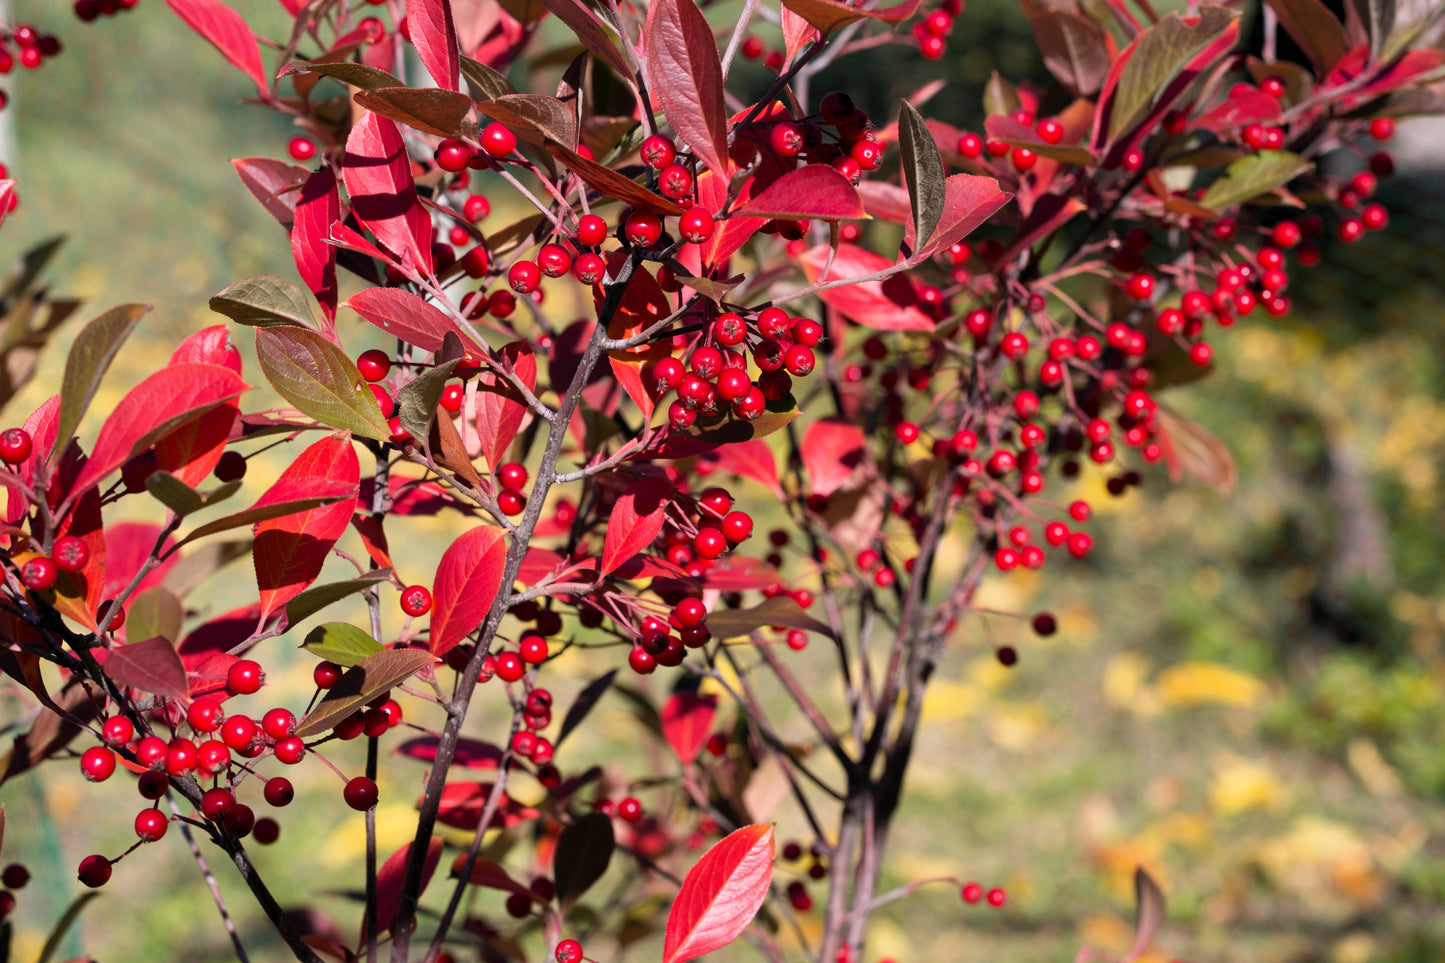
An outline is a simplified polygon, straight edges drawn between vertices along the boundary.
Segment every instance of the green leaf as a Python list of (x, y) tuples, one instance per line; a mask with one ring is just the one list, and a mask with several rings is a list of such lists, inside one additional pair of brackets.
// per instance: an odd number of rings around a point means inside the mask
[(1003, 77), (995, 70), (987, 82), (984, 93), (983, 105), (987, 115), (1009, 115), (1019, 109), (1020, 101), (1015, 86)]
[(36, 963), (47, 963), (59, 948), (66, 934), (84, 908), (101, 894), (93, 891), (81, 895), (75, 899), (55, 924), (37, 958)]
[(27, 291), (67, 239), (63, 234), (49, 239), (27, 250), (7, 272), (8, 278), (0, 295), (0, 302), (8, 303), (16, 295)]
[(368, 657), (386, 650), (369, 633), (349, 623), (341, 622), (330, 622), (313, 628), (306, 636), (301, 647), (320, 659), (328, 660), (342, 666), (353, 667)]
[(418, 649), (386, 649), (367, 657), (347, 671), (328, 692), (326, 696), (298, 726), (294, 734), (306, 738), (328, 731), (361, 706), (404, 681), (420, 669), (437, 661), (429, 651)]
[(157, 470), (147, 477), (146, 486), (148, 491), (181, 518), (205, 508), (218, 504), (235, 494), (242, 487), (239, 480), (221, 484), (208, 492), (199, 492), (168, 472)]
[(1264, 0), (1278, 17), (1280, 24), (1315, 66), (1321, 77), (1349, 50), (1350, 45), (1343, 25), (1321, 0)]
[(1225, 171), (1207, 190), (1198, 203), (1217, 211), (1257, 197), (1284, 185), (1313, 166), (1309, 161), (1293, 153), (1282, 151), (1260, 151), (1235, 161)]
[(806, 614), (796, 601), (786, 596), (775, 596), (754, 607), (746, 609), (721, 609), (708, 614), (705, 624), (714, 637), (723, 640), (747, 636), (765, 626), (776, 625), (816, 632), (832, 637), (831, 630), (824, 624)]
[(125, 628), (129, 640), (147, 640), (159, 636), (174, 644), (180, 639), (184, 613), (182, 601), (174, 592), (162, 587), (157, 587), (138, 594), (127, 608)]
[(391, 579), (393, 571), (390, 567), (369, 572), (354, 579), (314, 586), (304, 591), (286, 604), (287, 626), (294, 627), (312, 615), (335, 602), (365, 590), (375, 584)]
[(922, 247), (930, 238), (940, 219), (945, 205), (945, 173), (938, 146), (922, 117), (907, 100), (901, 102), (899, 121), (899, 140), (903, 172), (908, 190), (914, 223), (915, 246)]
[(299, 287), (277, 277), (265, 275), (238, 280), (210, 299), (209, 305), (212, 310), (241, 324), (256, 327), (265, 327), (281, 325), (315, 328), (315, 321), (311, 311), (309, 299)]
[(468, 57), (462, 56), (461, 61), (461, 72), (477, 94), (477, 99), (494, 100), (502, 96), (518, 92), (502, 74), (487, 65)]
[(151, 309), (151, 304), (133, 304), (117, 306), (99, 315), (86, 325), (76, 337), (68, 352), (62, 381), (60, 410), (54, 452), (62, 453), (73, 437), (101, 382), (116, 354), (143, 315)]
[(330, 427), (348, 430), (355, 434), (381, 441), (390, 438), (390, 431), (373, 394), (351, 358), (337, 346), (319, 334), (297, 327), (262, 328), (256, 332), (256, 350), (263, 372), (276, 391), (301, 412)]
[[(354, 490), (349, 494), (340, 494), (328, 496), (303, 498), (257, 506), (224, 517), (200, 526), (178, 542), (177, 547), (220, 532), (253, 525), (259, 522), (302, 512), (334, 503), (348, 497), (354, 497)], [(239, 486), (238, 482), (230, 484)]]
[(1123, 68), (1114, 96), (1110, 117), (1109, 138), (1111, 142), (1138, 124), (1151, 107), (1159, 93), (1166, 88), (1193, 58), (1231, 26), (1239, 16), (1236, 12), (1219, 7), (1203, 7), (1198, 21), (1191, 26), (1184, 23), (1177, 14), (1171, 14), (1138, 36), (1134, 51)]
[(401, 389), (398, 395), (398, 416), (403, 427), (416, 439), (426, 439), (436, 416), (436, 411), (447, 382), (461, 359), (454, 359), (428, 369)]
[(287, 65), (281, 72), (283, 76), (296, 73), (315, 73), (334, 78), (346, 84), (366, 90), (388, 87), (405, 86), (400, 79), (381, 69), (357, 63), (312, 63), (304, 61), (298, 61)]

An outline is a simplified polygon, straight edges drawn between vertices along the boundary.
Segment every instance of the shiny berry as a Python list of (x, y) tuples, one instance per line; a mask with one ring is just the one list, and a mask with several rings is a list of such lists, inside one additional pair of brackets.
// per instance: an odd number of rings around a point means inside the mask
[(699, 244), (707, 242), (713, 236), (715, 229), (714, 218), (705, 210), (697, 206), (684, 212), (679, 219), (679, 232), (683, 239), (691, 243)]
[(504, 125), (498, 122), (493, 122), (488, 124), (482, 133), (480, 139), (481, 148), (491, 157), (496, 158), (504, 157), (511, 154), (516, 149), (517, 143), (516, 136)]
[(428, 589), (421, 585), (412, 585), (403, 590), (400, 597), (401, 608), (406, 615), (416, 618), (426, 614), (432, 608), (432, 596)]
[(61, 571), (69, 573), (77, 572), (84, 568), (89, 558), (89, 547), (83, 539), (75, 536), (63, 536), (55, 541), (52, 552), (52, 557), (56, 565)]
[(671, 139), (661, 135), (654, 134), (645, 139), (640, 148), (640, 152), (643, 162), (655, 170), (660, 170), (672, 163), (676, 156), (676, 147)]
[(579, 218), (575, 236), (580, 244), (594, 246), (601, 244), (606, 238), (608, 234), (607, 225), (603, 218), (595, 214), (587, 214)]
[(355, 811), (365, 811), (375, 805), (379, 796), (377, 784), (371, 779), (364, 776), (359, 776), (352, 779), (346, 784), (343, 795), (346, 804)]
[(242, 659), (232, 664), (227, 671), (227, 685), (230, 690), (238, 694), (251, 694), (259, 691), (265, 680), (265, 674), (258, 662)]
[(107, 779), (114, 773), (116, 766), (116, 755), (110, 748), (103, 746), (94, 746), (89, 748), (82, 754), (81, 761), (82, 773), (89, 782), (101, 782)]
[(39, 591), (44, 591), (52, 588), (58, 579), (59, 569), (54, 560), (46, 556), (38, 556), (27, 561), (21, 568), (21, 579), (28, 589)]
[(291, 782), (284, 777), (277, 776), (267, 780), (263, 790), (264, 797), (269, 805), (278, 808), (287, 806), (294, 798), (295, 793)]
[(662, 226), (660, 219), (656, 215), (646, 211), (634, 211), (625, 222), (624, 233), (630, 244), (646, 248), (651, 248), (656, 245), (661, 236)]
[(97, 888), (106, 884), (112, 876), (111, 862), (105, 857), (97, 854), (85, 857), (79, 865), (77, 878), (84, 885), (90, 888)]
[(0, 433), (0, 458), (8, 464), (15, 465), (25, 461), (30, 456), (33, 446), (30, 434), (22, 428), (12, 428)]
[(134, 734), (134, 726), (129, 718), (122, 716), (111, 716), (102, 727), (102, 738), (105, 744), (113, 748), (124, 745), (130, 741)]
[(146, 842), (156, 841), (163, 837), (169, 824), (168, 818), (158, 810), (152, 808), (143, 810), (136, 815), (134, 822), (134, 829), (137, 837)]

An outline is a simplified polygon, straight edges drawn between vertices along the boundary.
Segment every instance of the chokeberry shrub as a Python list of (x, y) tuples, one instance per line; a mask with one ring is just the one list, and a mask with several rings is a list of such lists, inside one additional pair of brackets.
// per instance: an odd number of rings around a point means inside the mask
[[(292, 29), (266, 38), (221, 0), (165, 0), (168, 7), (239, 70), (250, 105), (290, 118), (304, 134), (234, 165), (243, 185), (284, 230), (299, 279), (240, 278), (209, 301), (224, 321), (192, 333), (109, 413), (91, 410), (100, 380), (147, 307), (112, 307), (74, 334), (59, 393), (0, 435), (4, 508), (0, 667), (38, 703), (2, 777), (76, 760), (97, 791), (133, 803), (135, 840), (95, 838), (76, 878), (103, 887), (137, 847), (155, 843), (223, 853), (297, 959), (592, 959), (656, 930), (665, 963), (681, 963), (745, 937), (768, 959), (863, 960), (872, 910), (911, 891), (879, 891), (931, 678), (951, 650), (982, 645), (971, 620), (983, 582), (1087, 563), (1098, 529), (1069, 480), (1100, 471), (1121, 491), (1161, 466), (1227, 488), (1234, 470), (1222, 443), (1161, 404), (1162, 389), (1206, 374), (1228, 327), (1288, 313), (1292, 269), (1389, 222), (1371, 196), (1393, 165), (1379, 147), (1445, 61), (1389, 3), (1357, 3), (1345, 21), (1296, 0), (1272, 0), (1267, 30), (1293, 38), (1304, 65), (1242, 53), (1238, 10), (1204, 3), (1161, 17), (1147, 4), (1025, 6), (1051, 84), (989, 83), (981, 131), (930, 119), (933, 84), (882, 117), (810, 82), (828, 65), (886, 43), (942, 58), (961, 4), (850, 5), (829, 0), (750, 2), (727, 23), (688, 0), (643, 3), (282, 0)], [(334, 778), (329, 819), (366, 818), (365, 877), (315, 883), (365, 894), (358, 930), (280, 906), (247, 848), (283, 838), (297, 772)], [(562, 745), (609, 696), (638, 704), (657, 743), (607, 770)], [(253, 600), (220, 616), (187, 609), (186, 593), (243, 554), (253, 561)], [(316, 658), (312, 698), (284, 706), (268, 694), (267, 663), (295, 643)], [(378, 853), (374, 813), (390, 799), (417, 806), (411, 842)], [(960, 869), (949, 881), (965, 905), (1008, 907), (1006, 890)], [(61, 49), (33, 26), (0, 35), (28, 68)], [(248, 508), (232, 503), (263, 448), (286, 459)], [(1163, 893), (1140, 871), (1140, 952), (1162, 919)], [(793, 653), (824, 647), (834, 668), (827, 678), (803, 678)], [(429, 558), (415, 534), (430, 516), (450, 526), (446, 549)], [(381, 748), (413, 760), (421, 782), (386, 779)], [(733, 82), (740, 55), (768, 71), (761, 94)], [(1017, 612), (1040, 637), (1069, 631), (1053, 612)], [(1359, 154), (1361, 171), (1344, 177), (1319, 162), (1335, 150)], [(483, 701), (506, 713), (503, 728), (469, 726)], [(76, 0), (87, 22), (135, 4)], [(258, 374), (287, 407), (249, 404)], [(53, 303), (48, 320), (26, 319), (42, 343), (65, 317)], [(321, 577), (333, 557), (352, 568), (344, 580)], [(1003, 667), (1028, 656), (1013, 645), (996, 646)], [(359, 599), (364, 618), (325, 621)]]

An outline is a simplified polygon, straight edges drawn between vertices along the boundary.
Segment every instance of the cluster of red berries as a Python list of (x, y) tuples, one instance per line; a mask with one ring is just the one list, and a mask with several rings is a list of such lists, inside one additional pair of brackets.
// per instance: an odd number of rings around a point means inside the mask
[(76, 17), (84, 22), (92, 22), (101, 16), (112, 16), (121, 11), (133, 9), (138, 4), (140, 0), (74, 0), (73, 9)]
[(939, 9), (931, 11), (912, 24), (912, 33), (919, 46), (920, 55), (927, 60), (940, 60), (947, 52), (947, 38), (951, 35), (955, 19), (962, 11), (962, 0), (944, 0)]
[[(193, 700), (183, 711), (158, 708), (155, 716), (169, 727), (172, 736), (140, 735), (132, 719), (117, 713), (102, 723), (99, 743), (80, 754), (80, 769), (87, 780), (100, 783), (111, 778), (121, 763), (139, 774), (137, 790), (151, 805), (138, 811), (133, 825), (139, 844), (163, 839), (172, 819), (158, 808), (174, 780), (196, 778), (212, 783), (202, 792), (198, 814), (235, 838), (251, 837), (265, 845), (279, 839), (280, 823), (269, 817), (258, 818), (254, 808), (237, 800), (237, 790), (243, 779), (255, 774), (255, 760), (269, 754), (286, 767), (300, 763), (314, 748), (296, 734), (298, 719), (288, 708), (271, 707), (258, 718), (239, 712), (227, 712), (219, 699), (204, 697)], [(349, 740), (364, 735), (375, 739), (402, 722), (402, 709), (387, 692), (338, 723), (327, 738)], [(225, 679), (228, 695), (249, 695), (259, 692), (266, 680), (261, 666), (253, 660), (240, 659), (230, 665)], [(375, 804), (379, 793), (374, 781), (361, 775), (346, 782), (342, 796), (349, 807), (362, 812)], [(122, 859), (93, 855), (81, 862), (78, 878), (87, 886), (101, 886), (110, 878), (112, 865)], [(272, 808), (286, 807), (294, 797), (292, 782), (282, 775), (263, 780), (262, 797)], [(312, 673), (319, 690), (329, 689), (342, 677), (342, 666), (322, 661)]]
[(20, 863), (10, 863), (0, 873), (0, 885), (5, 886), (0, 892), (0, 923), (8, 919), (15, 909), (17, 902), (15, 892), (25, 887), (30, 880), (31, 875), (27, 867)]
[(995, 887), (987, 890), (980, 884), (976, 882), (968, 882), (961, 887), (961, 897), (966, 904), (973, 905), (985, 900), (990, 907), (1000, 908), (1005, 905), (1007, 898), (1006, 892), (1003, 888)]
[[(12, 27), (0, 23), (0, 75), (8, 74), (13, 70), (17, 60), (25, 70), (34, 70), (41, 66), (45, 59), (58, 55), (62, 50), (60, 40), (54, 35), (40, 33), (32, 26), (25, 24)], [(0, 88), (0, 111), (8, 107), (8, 93)]]

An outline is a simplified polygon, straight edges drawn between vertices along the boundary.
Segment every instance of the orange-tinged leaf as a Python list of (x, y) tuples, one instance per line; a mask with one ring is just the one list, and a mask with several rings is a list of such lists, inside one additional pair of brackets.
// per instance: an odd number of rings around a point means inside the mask
[(805, 433), (801, 448), (802, 460), (808, 476), (809, 488), (813, 493), (825, 496), (832, 494), (846, 483), (866, 458), (867, 437), (859, 423), (838, 417), (828, 417), (814, 422)]
[(663, 736), (681, 761), (689, 765), (696, 757), (709, 736), (716, 712), (717, 696), (702, 696), (695, 692), (684, 689), (673, 693), (661, 706), (660, 715)]
[(728, 945), (746, 929), (765, 899), (771, 881), (775, 847), (773, 827), (769, 825), (753, 825), (737, 830), (713, 846), (688, 873), (670, 911), (665, 933), (663, 963), (682, 963)]
[(462, 534), (447, 549), (440, 560), (433, 588), (434, 605), (430, 621), (430, 644), (432, 652), (438, 656), (443, 655), (483, 622), (499, 589), (506, 558), (506, 544), (502, 529), (481, 525)]
[(608, 521), (601, 561), (600, 574), (607, 575), (650, 545), (661, 531), (670, 499), (675, 493), (675, 486), (663, 476), (650, 476), (637, 481), (618, 497)]
[[(476, 425), (483, 455), (494, 470), (505, 460), (505, 456), (530, 409), (521, 394), (507, 380), (487, 369), (478, 378), (478, 391), (476, 407)], [(520, 381), (531, 391), (535, 391), (537, 383), (537, 366), (534, 353), (527, 342), (519, 340), (506, 345), (499, 351), (503, 364), (509, 365)]]

